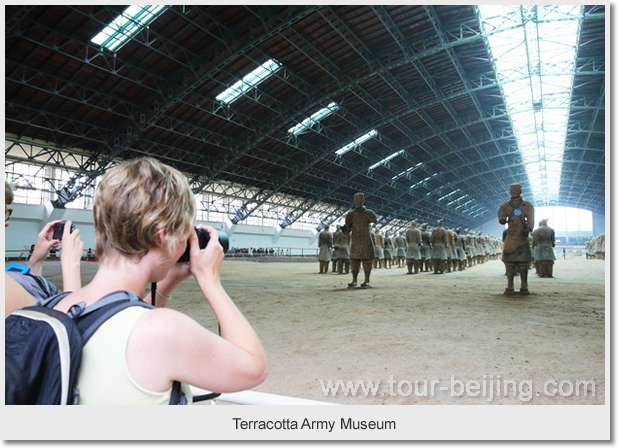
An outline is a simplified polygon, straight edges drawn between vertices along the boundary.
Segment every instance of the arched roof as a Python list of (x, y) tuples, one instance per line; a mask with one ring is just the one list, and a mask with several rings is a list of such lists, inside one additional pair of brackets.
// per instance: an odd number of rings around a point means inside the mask
[[(104, 171), (113, 159), (152, 155), (190, 174), (195, 192), (215, 180), (250, 186), (255, 192), (243, 217), (277, 193), (303, 198), (299, 214), (322, 202), (344, 210), (350, 209), (354, 192), (364, 191), (367, 205), (381, 216), (383, 223), (415, 219), (432, 223), (442, 218), (447, 226), (472, 227), (494, 218), (512, 183), (522, 183), (526, 199), (534, 201), (501, 91), (474, 6), (375, 5), (351, 6), (225, 6), (173, 5), (114, 53), (90, 40), (124, 10), (125, 6), (39, 6), (5, 6), (5, 130), (9, 135), (46, 141), (60, 148), (82, 148), (92, 153), (81, 172), (94, 177)], [(556, 204), (605, 214), (605, 7), (586, 5), (581, 21), (559, 194)], [(215, 97), (269, 58), (278, 62), (282, 68), (228, 106)], [(298, 136), (287, 130), (334, 101), (338, 109)], [(335, 151), (374, 129), (377, 134), (340, 156)], [(58, 206), (74, 197), (83, 184), (68, 184)]]

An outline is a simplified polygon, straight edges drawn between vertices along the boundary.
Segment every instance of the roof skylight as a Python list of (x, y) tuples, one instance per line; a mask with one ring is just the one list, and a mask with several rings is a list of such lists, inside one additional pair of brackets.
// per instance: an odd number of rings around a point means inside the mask
[(374, 129), (356, 139), (350, 143), (335, 151), (335, 155), (336, 154), (340, 156), (357, 147), (361, 145), (362, 143), (376, 135), (377, 135), (377, 131)]
[(427, 182), (435, 178), (441, 174), (443, 173), (441, 172), (437, 172), (417, 182), (411, 186), (410, 185), (410, 189), (414, 189), (422, 185), (425, 186), (426, 186)]
[(489, 33), (486, 37), (522, 158), (535, 202), (542, 206), (558, 202), (562, 164), (579, 32), (583, 9), (582, 5), (524, 5), (510, 6), (480, 5), (478, 8), (482, 32)]
[(329, 105), (321, 109), (302, 121), (302, 122), (288, 129), (288, 133), (295, 135), (299, 135), (307, 130), (324, 118), (336, 111), (339, 107), (335, 102), (331, 102)]
[(462, 190), (458, 189), (456, 189), (445, 195), (439, 198), (438, 197), (438, 202), (439, 202), (446, 199)]
[(91, 42), (104, 47), (112, 51), (118, 50), (133, 36), (142, 30), (169, 7), (166, 5), (132, 5), (126, 9), (99, 33), (91, 39)]
[(470, 196), (468, 194), (464, 194), (464, 195), (454, 200), (447, 203), (447, 207), (451, 206), (451, 205), (460, 201)]
[(418, 163), (395, 176), (393, 176), (391, 180), (396, 180), (402, 177), (407, 175), (416, 169), (420, 168), (423, 164), (423, 162), (418, 162)]
[(216, 99), (226, 104), (230, 104), (251, 89), (259, 84), (282, 68), (282, 64), (273, 59), (270, 59), (262, 64), (228, 88), (215, 97)]
[(372, 170), (379, 166), (384, 164), (391, 160), (397, 156), (402, 154), (406, 151), (404, 150), (400, 150), (390, 155), (369, 167), (369, 170)]

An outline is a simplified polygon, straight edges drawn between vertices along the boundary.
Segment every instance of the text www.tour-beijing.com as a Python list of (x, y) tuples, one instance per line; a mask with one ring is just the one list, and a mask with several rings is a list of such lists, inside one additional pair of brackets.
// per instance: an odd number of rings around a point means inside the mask
[(512, 397), (524, 402), (529, 401), (536, 397), (595, 397), (595, 380), (546, 380), (537, 385), (531, 380), (522, 380), (506, 379), (498, 375), (483, 375), (482, 379), (476, 380), (466, 380), (458, 379), (452, 376), (448, 380), (424, 379), (403, 380), (394, 378), (391, 374), (388, 380), (318, 380), (325, 397), (347, 396), (382, 397), (434, 397), (440, 394), (446, 393), (453, 397), (478, 397), (490, 402), (499, 397)]

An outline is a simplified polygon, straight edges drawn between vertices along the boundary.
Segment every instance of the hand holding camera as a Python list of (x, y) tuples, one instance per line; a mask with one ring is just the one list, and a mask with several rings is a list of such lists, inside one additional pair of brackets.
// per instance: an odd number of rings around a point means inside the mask
[[(204, 227), (195, 227), (195, 232), (197, 237), (199, 249), (203, 249), (207, 246), (210, 239), (210, 234), (205, 225)], [(223, 253), (225, 254), (229, 248), (229, 240), (227, 235), (224, 231), (220, 230), (218, 231), (213, 228), (209, 228), (217, 234), (219, 243), (223, 249)], [(179, 262), (186, 262), (190, 261), (190, 254), (191, 238), (187, 243), (187, 247), (185, 251), (178, 261)]]
[(223, 261), (225, 253), (230, 245), (226, 234), (222, 231), (218, 231), (211, 226), (199, 225), (191, 236), (188, 243), (189, 247), (190, 266), (190, 270), (200, 285), (209, 284), (211, 285), (219, 283), (219, 277), (220, 267)]
[[(79, 232), (71, 221), (54, 220), (47, 223), (38, 235), (34, 248), (27, 263), (31, 268), (31, 272), (35, 275), (42, 275), (42, 266), (52, 249), (57, 249), (63, 237), (67, 237), (63, 246), (63, 253), (68, 252), (64, 258), (79, 261), (82, 255), (83, 244), (79, 237)], [(66, 236), (70, 235), (70, 239)]]
[(62, 241), (65, 229), (67, 227), (66, 224), (69, 224), (69, 233), (73, 233), (75, 229), (75, 225), (70, 221), (64, 222), (65, 221), (56, 222), (58, 223), (53, 226), (53, 239), (56, 240)]

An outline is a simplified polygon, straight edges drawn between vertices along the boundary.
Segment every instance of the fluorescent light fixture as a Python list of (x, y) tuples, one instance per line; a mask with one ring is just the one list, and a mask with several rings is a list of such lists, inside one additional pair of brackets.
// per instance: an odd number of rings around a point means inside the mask
[(216, 99), (226, 104), (230, 104), (251, 89), (269, 77), (282, 68), (282, 64), (273, 59), (270, 59), (265, 62), (228, 88), (215, 97)]
[(576, 53), (583, 11), (583, 5), (527, 5), (501, 6), (479, 5), (478, 10), (482, 33), (488, 33), (486, 37), (512, 125), (517, 143), (526, 171), (534, 203), (540, 206), (558, 202), (562, 165), (575, 65)]
[(466, 203), (461, 204), (456, 207), (455, 206), (455, 210), (459, 210), (458, 209), (467, 205), (472, 202), (473, 202), (473, 199), (471, 199), (465, 202)]
[(91, 39), (91, 42), (104, 47), (112, 51), (118, 50), (133, 36), (142, 30), (169, 7), (166, 5), (132, 5), (126, 9), (99, 33)]
[(379, 166), (384, 164), (391, 160), (397, 156), (402, 154), (406, 151), (404, 150), (400, 150), (390, 155), (376, 163), (369, 167), (369, 170), (372, 170)]
[(350, 143), (339, 149), (334, 153), (340, 156), (346, 153), (356, 147), (357, 147), (367, 140), (378, 134), (377, 133), (377, 130), (374, 129), (356, 139)]
[(457, 189), (439, 198), (438, 201), (439, 202), (455, 194), (461, 190), (459, 189)]
[(408, 174), (423, 165), (423, 162), (420, 162), (418, 163), (412, 167), (411, 167), (395, 176), (392, 177), (392, 180), (396, 180)]
[(468, 194), (464, 194), (464, 195), (448, 203), (447, 202), (447, 207), (468, 197), (469, 196)]
[(410, 185), (410, 189), (413, 189), (423, 184), (424, 184), (432, 179), (443, 173), (441, 172), (437, 173), (435, 173), (418, 182), (411, 186)]
[(329, 105), (321, 109), (302, 121), (302, 122), (290, 128), (287, 132), (294, 135), (298, 135), (304, 132), (310, 128), (324, 118), (329, 115), (338, 110), (339, 106), (335, 102), (331, 102)]

